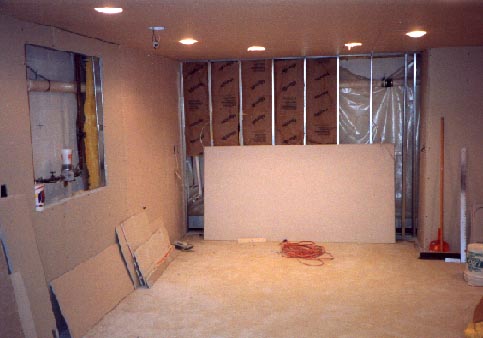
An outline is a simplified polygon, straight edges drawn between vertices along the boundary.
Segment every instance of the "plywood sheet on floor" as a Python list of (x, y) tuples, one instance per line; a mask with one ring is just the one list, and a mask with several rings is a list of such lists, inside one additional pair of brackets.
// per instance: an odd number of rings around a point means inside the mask
[(52, 289), (56, 297), (73, 338), (81, 337), (107, 313), (111, 310), (134, 289), (133, 285), (129, 277), (120, 255), (118, 245), (111, 245), (98, 255), (79, 265), (77, 267), (51, 282)]
[(270, 240), (310, 240), (326, 242), (348, 242), (393, 243), (395, 238), (394, 167), (394, 145), (328, 145), (294, 146), (212, 147), (205, 149), (205, 240), (235, 240), (239, 238), (261, 237)]

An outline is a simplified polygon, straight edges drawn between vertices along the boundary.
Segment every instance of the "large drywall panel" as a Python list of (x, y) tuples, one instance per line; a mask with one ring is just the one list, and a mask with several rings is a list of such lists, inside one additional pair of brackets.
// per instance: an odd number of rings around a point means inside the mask
[(60, 306), (61, 311), (67, 323), (69, 331), (73, 338), (81, 337), (106, 314), (110, 311), (123, 299), (135, 289), (126, 270), (120, 254), (118, 246), (114, 244), (107, 248), (98, 255), (82, 263), (60, 277), (51, 282), (52, 290), (55, 295)]
[[(467, 180), (467, 219), (470, 223), (471, 206), (475, 203), (483, 204), (483, 94), (483, 47), (467, 47), (463, 48), (443, 48), (431, 49), (425, 53), (423, 68), (422, 116), (420, 181), (421, 185), (420, 201), (419, 236), (420, 245), (427, 249), (431, 240), (437, 239), (437, 229), (439, 225), (439, 184), (440, 118), (445, 117), (445, 152), (444, 217), (445, 239), (450, 245), (452, 251), (460, 251), (460, 233), (459, 229), (460, 211), (460, 153), (462, 146), (467, 148), (468, 167)], [(483, 238), (475, 238), (471, 241), (483, 241)]]
[(5, 254), (0, 242), (0, 337), (23, 338), (24, 334), (21, 325), (18, 306), (17, 305), (14, 292), (14, 288), (8, 270)]
[(249, 237), (263, 237), (269, 240), (309, 240), (327, 242), (354, 242), (391, 243), (395, 242), (394, 171), (394, 145), (342, 145), (219, 147), (205, 149), (205, 240), (232, 240)]
[(51, 309), (52, 308), (40, 256), (38, 251), (33, 227), (29, 211), (34, 205), (33, 200), (22, 195), (14, 195), (7, 198), (0, 199), (0, 236), (5, 247), (12, 273), (17, 273), (23, 280), (25, 287), (36, 330), (39, 337), (50, 337), (53, 329), (55, 329), (55, 321)]

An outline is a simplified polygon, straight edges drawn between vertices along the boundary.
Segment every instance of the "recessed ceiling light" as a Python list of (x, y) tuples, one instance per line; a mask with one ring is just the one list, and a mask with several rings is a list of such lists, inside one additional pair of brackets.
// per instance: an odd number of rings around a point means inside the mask
[(252, 46), (248, 47), (247, 51), (252, 51), (250, 52), (259, 51), (264, 51), (266, 50), (265, 47), (261, 46)]
[(414, 38), (418, 38), (423, 36), (426, 35), (427, 32), (426, 31), (414, 30), (416, 31), (412, 31), (405, 34), (408, 36)]
[(161, 31), (167, 29), (163, 26), (151, 26), (147, 28), (150, 30), (157, 31)]
[(187, 38), (187, 39), (180, 40), (179, 42), (182, 44), (187, 45), (191, 45), (197, 43), (198, 41), (191, 38)]
[(363, 44), (359, 42), (348, 42), (350, 43), (346, 43), (345, 45), (348, 49), (350, 52), (351, 48), (360, 46)]
[(123, 12), (123, 9), (121, 8), (104, 7), (102, 8), (94, 8), (97, 12), (105, 14), (117, 14)]

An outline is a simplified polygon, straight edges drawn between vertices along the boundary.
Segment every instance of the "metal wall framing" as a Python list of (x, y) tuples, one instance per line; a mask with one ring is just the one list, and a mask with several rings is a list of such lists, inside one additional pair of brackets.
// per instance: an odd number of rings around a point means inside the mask
[[(413, 197), (410, 205), (413, 231), (417, 226), (417, 211), (418, 201), (417, 197), (419, 185), (418, 177), (419, 159), (418, 155), (419, 143), (419, 136), (420, 114), (418, 105), (419, 99), (417, 84), (418, 65), (417, 60), (419, 53), (414, 51), (409, 53), (379, 53), (342, 55), (337, 55), (337, 93), (337, 144), (340, 144), (341, 137), (340, 132), (340, 66), (340, 58), (363, 57), (370, 57), (370, 83), (369, 106), (369, 138), (368, 143), (373, 143), (374, 136), (373, 109), (373, 87), (377, 80), (373, 79), (374, 65), (374, 59), (380, 57), (404, 57), (405, 68), (404, 73), (404, 84), (402, 120), (402, 154), (403, 160), (402, 171), (403, 189), (402, 193), (401, 228), (403, 239), (406, 233), (406, 199), (407, 193), (405, 185), (407, 172), (412, 176), (411, 187)], [(304, 86), (303, 127), (303, 144), (307, 145), (307, 59), (335, 57), (333, 56), (311, 56), (304, 57), (271, 58), (271, 64), (272, 124), (271, 129), (272, 133), (271, 144), (275, 145), (275, 77), (274, 65), (276, 60), (303, 59)], [(250, 59), (228, 59), (215, 61), (237, 61), (239, 68), (239, 136), (240, 146), (244, 146), (243, 131), (243, 124), (242, 61), (249, 60), (259, 60), (259, 57)], [(183, 81), (182, 77), (183, 61), (180, 65), (180, 112), (182, 157), (186, 159), (186, 148), (184, 136), (185, 129), (184, 124), (185, 118), (183, 94)], [(214, 146), (213, 133), (213, 112), (211, 84), (211, 60), (184, 61), (187, 62), (208, 62), (208, 87), (210, 120), (209, 133), (205, 130), (205, 135), (210, 135), (210, 145)], [(408, 74), (409, 56), (412, 56), (413, 68), (412, 96), (413, 108), (409, 112), (412, 116), (408, 115)], [(409, 122), (411, 123), (412, 133), (410, 141), (407, 134)], [(411, 167), (408, 167), (407, 151), (410, 151)], [(184, 172), (184, 161), (180, 161), (183, 163), (181, 170)], [(183, 187), (186, 195), (187, 188), (185, 184)], [(185, 204), (186, 196), (184, 196), (183, 203)]]
[(303, 73), (304, 91), (304, 98), (303, 117), (303, 145), (307, 145), (307, 58), (304, 58), (304, 69)]
[(369, 143), (372, 144), (373, 142), (373, 54), (371, 54), (370, 63), (370, 95), (369, 120)]

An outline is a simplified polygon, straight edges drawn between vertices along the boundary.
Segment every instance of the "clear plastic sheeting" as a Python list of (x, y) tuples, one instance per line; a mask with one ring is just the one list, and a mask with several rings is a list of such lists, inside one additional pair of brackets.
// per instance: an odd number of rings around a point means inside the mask
[(413, 54), (406, 56), (373, 58), (371, 63), (371, 58), (350, 58), (340, 61), (339, 110), (339, 134), (341, 144), (390, 143), (395, 144), (395, 188), (396, 228), (414, 228), (416, 220), (418, 181), (417, 183), (419, 124), (418, 105), (415, 101), (418, 85), (414, 78), (414, 61)]
[[(340, 59), (339, 80), (339, 144), (361, 144), (370, 143), (370, 133), (369, 129), (370, 123), (370, 59), (353, 57), (355, 58)], [(365, 75), (366, 70), (369, 72), (369, 78), (356, 73), (362, 73)]]
[(186, 175), (188, 187), (188, 201), (187, 212), (188, 216), (204, 216), (204, 205), (203, 182), (203, 156), (196, 156), (194, 157), (188, 157), (186, 160)]

